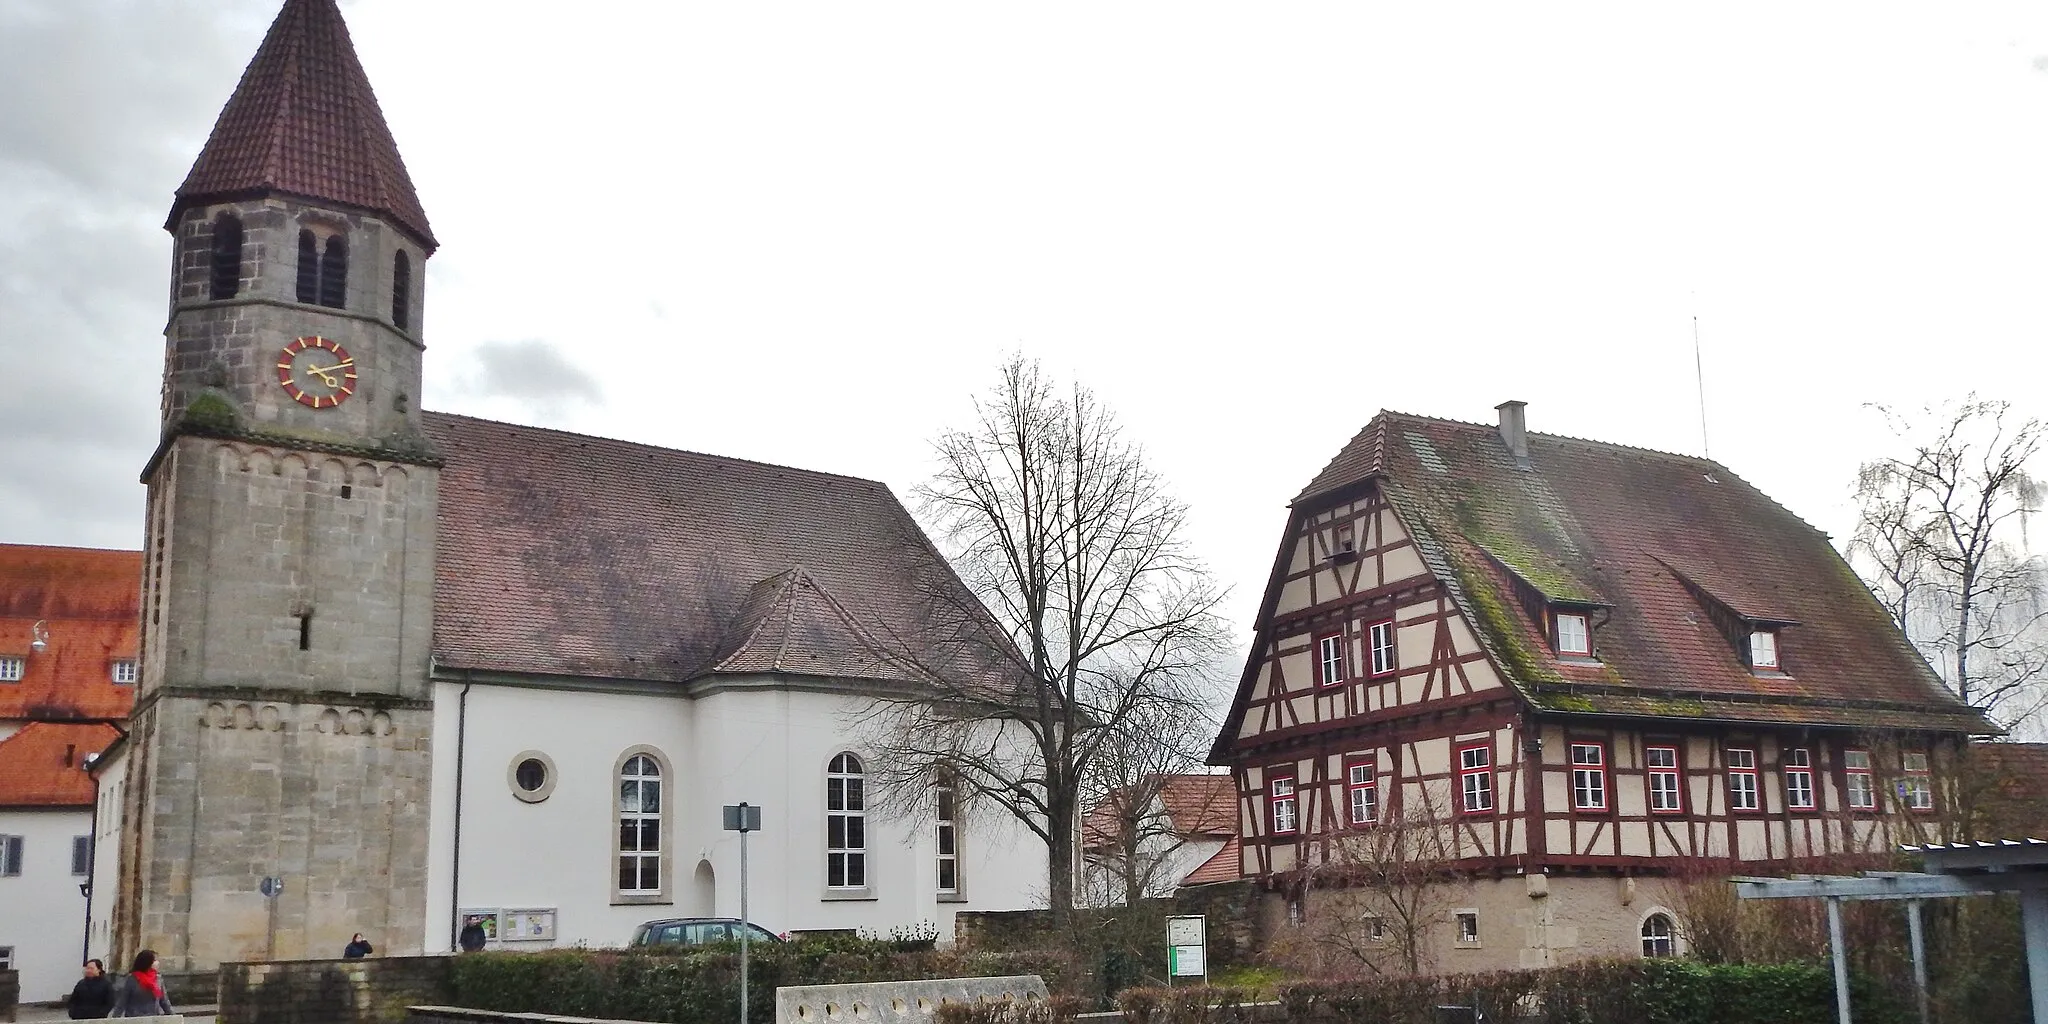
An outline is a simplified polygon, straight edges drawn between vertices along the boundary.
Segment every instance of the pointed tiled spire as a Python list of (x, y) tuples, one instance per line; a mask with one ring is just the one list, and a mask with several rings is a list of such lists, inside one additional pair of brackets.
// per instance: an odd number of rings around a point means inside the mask
[(364, 210), (390, 218), (432, 249), (435, 244), (426, 217), (366, 75), (356, 55), (336, 0), (287, 0), (220, 115), (205, 146), (177, 193), (169, 223), (174, 226), (186, 208), (199, 203), (272, 192)]

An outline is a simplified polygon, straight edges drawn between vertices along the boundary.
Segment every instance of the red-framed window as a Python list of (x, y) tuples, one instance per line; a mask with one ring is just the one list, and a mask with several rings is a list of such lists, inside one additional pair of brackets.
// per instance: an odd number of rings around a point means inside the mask
[(1366, 634), (1368, 643), (1370, 676), (1377, 677), (1393, 674), (1397, 668), (1396, 632), (1394, 620), (1389, 618), (1368, 625)]
[(1283, 774), (1272, 774), (1268, 781), (1268, 801), (1270, 832), (1275, 835), (1296, 834), (1299, 830), (1299, 808), (1295, 777), (1290, 770)]
[(1585, 811), (1604, 811), (1608, 809), (1608, 797), (1605, 746), (1598, 742), (1575, 742), (1570, 744), (1573, 802), (1574, 809)]
[(1853, 811), (1867, 811), (1876, 809), (1876, 790), (1872, 770), (1871, 756), (1868, 750), (1851, 749), (1843, 751), (1844, 794), (1846, 806)]
[(1371, 755), (1360, 758), (1348, 759), (1346, 765), (1346, 804), (1349, 823), (1354, 826), (1374, 824), (1379, 820), (1379, 807), (1376, 783), (1376, 765)]
[(1908, 751), (1901, 755), (1902, 778), (1899, 787), (1901, 803), (1909, 810), (1926, 812), (1934, 809), (1934, 802), (1929, 755), (1925, 752)]
[(1787, 807), (1792, 810), (1813, 810), (1817, 807), (1810, 751), (1806, 748), (1794, 748), (1785, 750), (1783, 768)]
[(1650, 809), (1653, 813), (1670, 814), (1684, 813), (1679, 748), (1675, 745), (1646, 745), (1645, 752), (1645, 765)]
[(1555, 616), (1557, 636), (1557, 652), (1564, 655), (1591, 656), (1589, 617), (1582, 613), (1559, 613)]
[(1490, 745), (1477, 744), (1458, 747), (1457, 754), (1460, 789), (1461, 811), (1468, 814), (1489, 813), (1494, 810), (1493, 789), (1493, 777)]
[(1345, 640), (1340, 630), (1316, 635), (1314, 648), (1316, 681), (1318, 686), (1336, 686), (1346, 679), (1344, 654)]
[(1776, 669), (1780, 668), (1780, 662), (1776, 632), (1769, 630), (1754, 630), (1749, 637), (1750, 660), (1753, 668)]
[(1759, 778), (1755, 749), (1746, 748), (1730, 748), (1726, 751), (1727, 761), (1727, 779), (1730, 809), (1734, 811), (1757, 811), (1761, 809)]

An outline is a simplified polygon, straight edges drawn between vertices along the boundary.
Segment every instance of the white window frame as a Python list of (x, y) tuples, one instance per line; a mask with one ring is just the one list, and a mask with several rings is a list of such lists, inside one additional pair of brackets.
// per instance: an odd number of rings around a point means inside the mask
[(1460, 812), (1467, 814), (1491, 813), (1494, 809), (1493, 792), (1493, 775), (1490, 743), (1459, 746), (1457, 750), (1460, 782)]
[(1369, 675), (1375, 678), (1394, 674), (1398, 670), (1397, 627), (1392, 617), (1368, 624), (1367, 637), (1369, 653)]
[(1810, 750), (1806, 748), (1790, 748), (1785, 753), (1785, 760), (1782, 770), (1786, 787), (1787, 808), (1791, 810), (1816, 810), (1817, 804)]
[(1729, 804), (1730, 811), (1762, 811), (1760, 776), (1755, 748), (1726, 748), (1727, 768), (1726, 772)]
[[(1677, 932), (1674, 918), (1662, 910), (1653, 912), (1645, 917), (1638, 931), (1642, 946), (1642, 954), (1645, 959), (1670, 958), (1678, 955)], [(1661, 930), (1655, 927), (1661, 920), (1662, 924)], [(1661, 943), (1661, 952), (1657, 947)]]
[(122, 659), (113, 661), (109, 677), (114, 685), (134, 685), (137, 681), (139, 674), (137, 663), (134, 659)]
[(12, 970), (16, 969), (15, 956), (15, 946), (0, 946), (0, 970)]
[(1775, 631), (1769, 630), (1753, 630), (1749, 637), (1750, 660), (1753, 668), (1770, 669), (1776, 670), (1780, 667), (1780, 658)]
[(1864, 749), (1846, 749), (1843, 753), (1844, 795), (1845, 806), (1851, 811), (1871, 811), (1877, 808), (1875, 780), (1872, 769), (1873, 765), (1869, 751)]
[(1286, 835), (1297, 834), (1300, 829), (1298, 794), (1296, 778), (1292, 773), (1284, 775), (1275, 775), (1268, 780), (1269, 825), (1273, 835)]
[(1341, 632), (1319, 637), (1317, 641), (1317, 650), (1319, 673), (1319, 684), (1325, 686), (1336, 686), (1345, 681), (1344, 650), (1345, 638)]
[(849, 751), (842, 751), (831, 758), (826, 775), (826, 890), (833, 892), (858, 892), (870, 889), (866, 862), (867, 844), (867, 826), (865, 768), (859, 756)]
[[(1557, 613), (1557, 653), (1564, 655), (1591, 657), (1589, 616), (1583, 613)], [(1571, 623), (1573, 628), (1567, 629), (1567, 623)]]
[[(620, 897), (649, 897), (663, 895), (664, 863), (668, 853), (664, 839), (668, 791), (665, 764), (651, 752), (634, 752), (625, 757), (614, 780), (618, 788), (615, 822), (619, 840), (613, 871), (614, 892)], [(625, 871), (629, 857), (634, 861), (634, 886), (626, 885)], [(625, 837), (628, 823), (633, 823), (633, 841), (629, 849)], [(628, 783), (634, 787), (630, 800), (625, 790)], [(653, 838), (654, 850), (646, 849), (650, 834)], [(648, 810), (650, 784), (652, 788), (652, 810)], [(651, 873), (653, 885), (647, 884)]]
[(20, 682), (24, 679), (26, 659), (20, 656), (0, 656), (0, 682)]
[[(1646, 778), (1651, 812), (1661, 814), (1678, 814), (1684, 811), (1683, 786), (1679, 747), (1673, 744), (1650, 744), (1645, 747)], [(1669, 753), (1668, 763), (1660, 763), (1659, 753)]]
[(1605, 745), (1597, 742), (1574, 742), (1569, 745), (1572, 770), (1573, 806), (1575, 810), (1605, 812), (1608, 808)]
[(1901, 754), (1902, 777), (1900, 783), (1900, 800), (1905, 809), (1916, 811), (1932, 811), (1934, 807), (1930, 756), (1924, 751), (1908, 751)]
[(1349, 820), (1352, 825), (1367, 825), (1376, 823), (1378, 806), (1375, 765), (1370, 761), (1350, 763), (1347, 767), (1347, 804)]
[[(935, 844), (937, 893), (947, 896), (956, 896), (961, 892), (959, 870), (959, 844), (957, 790), (951, 785), (941, 783), (935, 790)], [(951, 884), (946, 883), (950, 868)]]
[(1479, 914), (1477, 908), (1460, 908), (1453, 912), (1456, 945), (1463, 947), (1476, 947), (1480, 945), (1480, 936), (1478, 920)]

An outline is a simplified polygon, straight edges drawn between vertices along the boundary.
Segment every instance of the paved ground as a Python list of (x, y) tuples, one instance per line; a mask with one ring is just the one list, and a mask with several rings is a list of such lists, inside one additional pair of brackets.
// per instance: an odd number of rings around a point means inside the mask
[[(45, 1006), (29, 1004), (18, 1007), (16, 1019), (19, 1024), (47, 1024), (47, 1022), (68, 1021), (68, 1014), (62, 1006)], [(185, 1007), (181, 1012), (191, 1024), (205, 1024), (216, 1019), (217, 1008), (212, 1006)]]

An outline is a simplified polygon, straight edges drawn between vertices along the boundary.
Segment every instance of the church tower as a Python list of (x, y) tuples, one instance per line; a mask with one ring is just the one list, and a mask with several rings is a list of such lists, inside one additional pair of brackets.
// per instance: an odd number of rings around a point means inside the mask
[(419, 428), (425, 260), (437, 245), (334, 0), (286, 0), (181, 187), (168, 217), (174, 249), (162, 392), (162, 441), (142, 473), (148, 492), (140, 688), (130, 726), (124, 864), (115, 919), (117, 956), (152, 947), (173, 971), (204, 970), (227, 960), (334, 956), (358, 930), (392, 953), (419, 952), (425, 935), (437, 457)]

